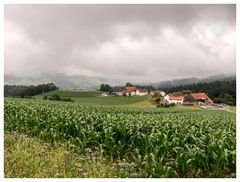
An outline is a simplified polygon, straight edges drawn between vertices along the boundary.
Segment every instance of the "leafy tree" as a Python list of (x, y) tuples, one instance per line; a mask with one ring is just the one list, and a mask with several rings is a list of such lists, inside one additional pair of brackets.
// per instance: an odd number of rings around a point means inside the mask
[(113, 91), (112, 87), (108, 84), (101, 84), (100, 87), (100, 89), (98, 90), (108, 92), (110, 93), (113, 92)]
[(74, 101), (70, 98), (65, 98), (67, 97), (62, 98), (57, 94), (53, 94), (55, 95), (51, 95), (49, 96), (45, 95), (43, 96), (43, 100), (60, 101), (72, 102)]
[(161, 101), (160, 97), (157, 97), (155, 101), (157, 102), (155, 103), (159, 103)]
[(189, 94), (193, 92), (190, 90), (182, 90), (183, 95), (184, 94)]
[(51, 95), (49, 98), (49, 100), (60, 101), (61, 99), (59, 95), (58, 94), (53, 94), (55, 95)]
[(134, 86), (129, 82), (128, 83), (127, 81), (126, 86)]
[(100, 87), (99, 91), (100, 90), (101, 91), (105, 91), (105, 84), (101, 84)]

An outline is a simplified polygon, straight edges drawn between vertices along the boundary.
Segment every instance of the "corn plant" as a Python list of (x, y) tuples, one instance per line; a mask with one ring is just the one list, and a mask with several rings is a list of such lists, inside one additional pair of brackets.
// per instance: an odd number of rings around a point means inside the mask
[(129, 163), (134, 162), (136, 171), (138, 171), (141, 177), (220, 177), (236, 173), (236, 118), (235, 114), (222, 111), (199, 111), (170, 109), (148, 108), (147, 109), (135, 108), (84, 105), (75, 103), (64, 103), (36, 100), (12, 99), (5, 99), (4, 110), (4, 126), (6, 131), (17, 131), (31, 136), (38, 137), (42, 140), (51, 144), (62, 143), (70, 150), (80, 153), (85, 153), (86, 149), (99, 148), (101, 155), (108, 156), (116, 160), (127, 160)]

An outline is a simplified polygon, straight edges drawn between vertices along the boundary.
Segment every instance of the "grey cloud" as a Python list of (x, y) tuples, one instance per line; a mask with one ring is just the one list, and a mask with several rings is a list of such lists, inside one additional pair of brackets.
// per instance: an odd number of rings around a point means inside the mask
[(236, 10), (235, 5), (185, 5), (180, 5), (5, 5), (5, 73), (10, 73), (19, 76), (31, 76), (38, 75), (43, 72), (60, 73), (68, 75), (81, 75), (106, 77), (119, 79), (123, 78), (135, 81), (150, 81), (154, 79), (162, 80), (180, 77), (212, 75), (221, 73), (230, 74), (235, 74), (235, 32)]

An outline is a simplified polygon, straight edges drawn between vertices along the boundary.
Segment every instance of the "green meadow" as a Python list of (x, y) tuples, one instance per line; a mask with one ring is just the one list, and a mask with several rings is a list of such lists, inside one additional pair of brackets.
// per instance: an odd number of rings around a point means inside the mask
[(66, 98), (71, 98), (74, 102), (82, 104), (101, 105), (118, 105), (129, 106), (133, 104), (136, 104), (145, 101), (149, 99), (149, 96), (134, 96), (130, 97), (118, 96), (101, 96), (102, 92), (98, 91), (91, 91), (73, 90), (58, 90), (47, 93), (38, 95), (39, 96), (35, 96), (35, 98), (40, 99), (42, 99), (44, 95), (50, 96), (49, 95), (57, 94), (61, 97)]

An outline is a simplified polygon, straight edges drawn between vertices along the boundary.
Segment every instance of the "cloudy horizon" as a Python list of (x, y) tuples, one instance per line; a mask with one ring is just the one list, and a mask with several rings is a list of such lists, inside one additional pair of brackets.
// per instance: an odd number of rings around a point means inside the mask
[(38, 77), (45, 73), (54, 74), (63, 74), (67, 76), (73, 76), (78, 75), (116, 79), (126, 79), (130, 81), (138, 81), (150, 82), (157, 79), (159, 81), (188, 77), (203, 77), (220, 74), (236, 74), (236, 5), (164, 5), (159, 5), (5, 5), (5, 13), (4, 70), (4, 74), (11, 74), (20, 77)]

